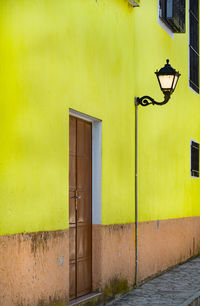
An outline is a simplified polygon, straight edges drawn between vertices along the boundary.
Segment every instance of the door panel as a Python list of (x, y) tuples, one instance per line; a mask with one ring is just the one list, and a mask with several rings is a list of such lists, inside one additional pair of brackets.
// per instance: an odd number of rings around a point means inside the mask
[(69, 298), (72, 299), (76, 297), (76, 282), (75, 275), (76, 267), (75, 262), (73, 263), (71, 263), (70, 266), (69, 276), (70, 280), (69, 290), (70, 294), (69, 293)]
[(76, 222), (76, 205), (75, 192), (73, 191), (74, 192), (69, 192), (69, 220), (70, 224), (75, 224)]
[(78, 297), (91, 291), (91, 283), (92, 281), (91, 276), (92, 258), (91, 254), (92, 250), (92, 197), (91, 193), (92, 191), (92, 126), (89, 122), (70, 116), (70, 138), (69, 142), (70, 146), (69, 153), (69, 159), (70, 163), (69, 168), (69, 184), (70, 188), (69, 193), (69, 209), (70, 235), (69, 233), (70, 241), (70, 260), (69, 264), (70, 268), (70, 287), (72, 291), (70, 293), (70, 298)]
[(76, 119), (72, 117), (70, 117), (69, 122), (70, 127), (69, 132), (70, 132), (69, 139), (69, 191), (75, 191), (76, 189)]
[(70, 191), (75, 191), (76, 189), (76, 157), (72, 151), (69, 157), (70, 168), (69, 177), (70, 187)]
[(91, 213), (90, 206), (85, 203), (88, 203), (89, 201), (88, 196), (86, 192), (79, 192), (79, 194), (81, 197), (79, 204), (79, 208), (77, 214), (77, 221), (81, 223), (81, 222), (85, 222), (90, 224), (91, 222)]
[(79, 281), (77, 285), (78, 286), (77, 289), (79, 293), (79, 296), (86, 294), (89, 294), (87, 293), (91, 292), (91, 264), (87, 261), (83, 260), (79, 260), (77, 264), (77, 273)]
[(75, 202), (76, 180), (76, 119), (72, 117), (69, 118), (70, 122), (69, 149), (69, 281), (70, 300), (71, 299), (76, 297), (76, 215)]
[(69, 243), (69, 259), (73, 265), (74, 265), (76, 258), (76, 226), (74, 223), (74, 227), (72, 226), (70, 226)]
[(78, 226), (77, 239), (77, 258), (82, 259), (84, 258), (88, 260), (91, 256), (90, 248), (91, 242), (91, 237), (90, 233), (91, 229), (89, 225), (88, 225), (83, 224)]

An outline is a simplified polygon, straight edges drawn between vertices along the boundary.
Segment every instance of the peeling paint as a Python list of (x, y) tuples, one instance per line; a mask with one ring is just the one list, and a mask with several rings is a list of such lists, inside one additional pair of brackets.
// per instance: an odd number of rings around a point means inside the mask
[(56, 260), (58, 265), (63, 265), (63, 263), (64, 255), (61, 255), (63, 256), (59, 259), (58, 257)]

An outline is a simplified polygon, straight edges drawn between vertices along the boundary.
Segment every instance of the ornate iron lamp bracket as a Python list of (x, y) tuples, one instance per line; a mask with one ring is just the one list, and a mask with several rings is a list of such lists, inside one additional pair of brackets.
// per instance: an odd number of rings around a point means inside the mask
[(162, 102), (158, 102), (154, 100), (154, 99), (149, 96), (144, 96), (140, 98), (138, 96), (136, 99), (136, 105), (137, 105), (141, 104), (139, 105), (146, 106), (151, 104), (154, 105), (162, 105), (166, 104), (169, 100), (171, 95), (170, 92), (165, 92), (164, 95), (164, 101)]

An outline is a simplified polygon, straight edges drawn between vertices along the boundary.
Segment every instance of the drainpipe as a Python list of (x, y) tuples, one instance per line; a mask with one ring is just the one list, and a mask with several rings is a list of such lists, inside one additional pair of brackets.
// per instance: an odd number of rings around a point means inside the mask
[(138, 110), (138, 104), (135, 97), (135, 280), (136, 288), (138, 285), (138, 183), (137, 176), (138, 166), (137, 164), (138, 160), (138, 156), (137, 152), (138, 148)]

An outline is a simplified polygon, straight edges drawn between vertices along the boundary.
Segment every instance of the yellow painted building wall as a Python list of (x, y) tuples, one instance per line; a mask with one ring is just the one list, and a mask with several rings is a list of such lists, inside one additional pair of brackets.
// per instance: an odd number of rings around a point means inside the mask
[(176, 90), (168, 104), (162, 107), (150, 106), (146, 108), (139, 107), (139, 174), (139, 220), (143, 221), (193, 216), (199, 215), (199, 180), (190, 178), (190, 138), (199, 141), (199, 96), (188, 87), (188, 20), (185, 34), (175, 34), (173, 40), (158, 24), (157, 0), (140, 1), (140, 8), (134, 8), (128, 4), (128, 0), (57, 0), (19, 0), (15, 1), (3, 0), (0, 4), (0, 103), (1, 107), (0, 134), (0, 234), (12, 234), (22, 232), (63, 229), (68, 228), (68, 127), (69, 107), (102, 120), (102, 224), (109, 224), (134, 222), (134, 97), (148, 94), (159, 99), (163, 98), (153, 72), (164, 65), (166, 58), (170, 59), (172, 65), (182, 74)]
[(175, 34), (173, 40), (159, 25), (157, 19), (157, 1), (143, 1), (135, 17), (135, 25), (145, 16), (145, 22), (140, 22), (140, 31), (143, 35), (135, 35), (135, 44), (137, 47), (135, 53), (136, 58), (140, 58), (142, 52), (142, 59), (137, 62), (137, 70), (139, 73), (137, 80), (136, 91), (138, 95), (148, 94), (158, 99), (162, 100), (162, 95), (156, 83), (155, 77), (153, 73), (156, 69), (163, 66), (164, 59), (169, 58), (173, 67), (180, 71), (181, 75), (178, 85), (168, 104), (162, 107), (150, 106), (146, 108), (139, 107), (139, 217), (140, 221), (175, 218), (194, 216), (199, 216), (200, 212), (199, 200), (200, 186), (199, 179), (191, 178), (190, 173), (190, 139), (200, 142), (200, 123), (199, 119), (200, 107), (200, 98), (193, 90), (189, 88), (189, 65), (188, 60), (189, 56), (188, 45), (188, 5), (189, 1), (186, 1), (186, 34)]

